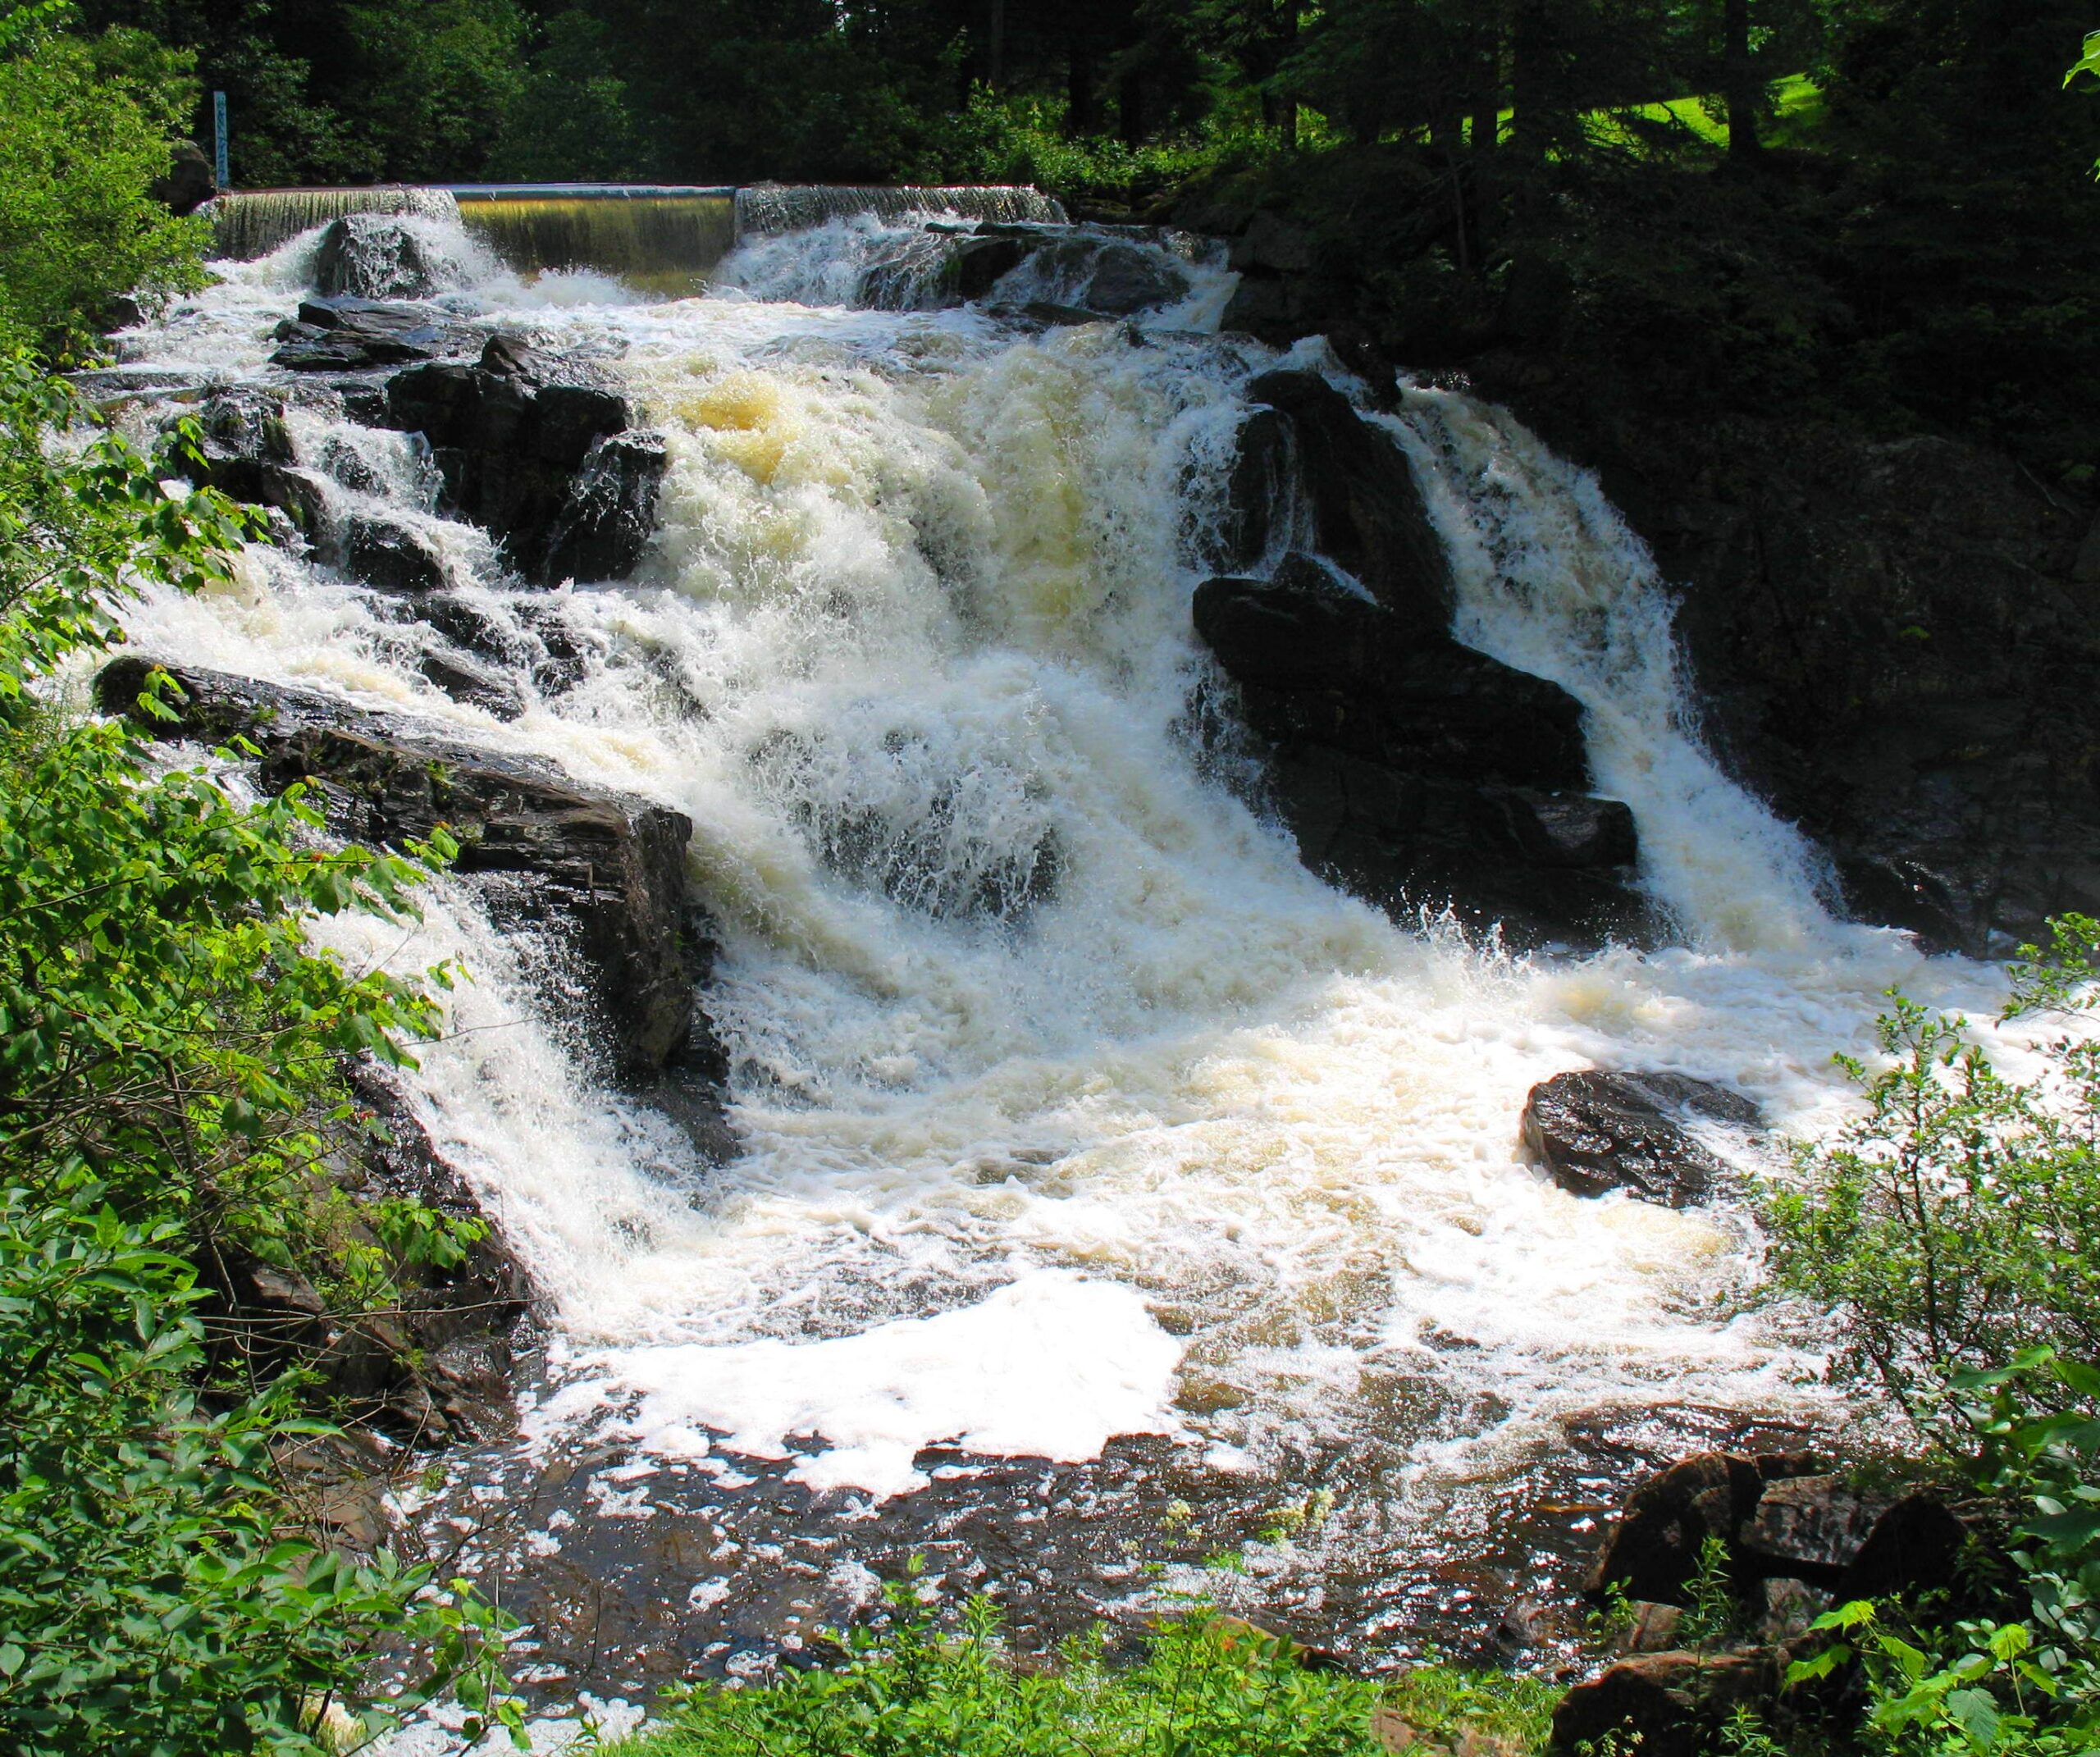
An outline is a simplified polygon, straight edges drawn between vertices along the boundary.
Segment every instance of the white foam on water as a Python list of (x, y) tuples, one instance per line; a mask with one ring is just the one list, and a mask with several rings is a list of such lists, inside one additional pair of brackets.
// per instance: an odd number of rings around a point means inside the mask
[[(1741, 1216), (1573, 1198), (1519, 1160), (1517, 1123), (1532, 1084), (1588, 1065), (1682, 1070), (1751, 1093), (1783, 1129), (1824, 1127), (1850, 1102), (1831, 1052), (1859, 1049), (1888, 985), (1988, 1015), (2002, 988), (1997, 974), (1827, 917), (1800, 838), (1728, 780), (1698, 741), (1654, 566), (1595, 489), (1504, 415), (1454, 397), (1414, 394), (1397, 422), (1455, 561), (1462, 638), (1562, 682), (1585, 703), (1600, 787), (1634, 806), (1649, 884), (1684, 925), (1684, 945), (1549, 961), (1504, 958), (1445, 927), (1408, 929), (1308, 875), (1287, 837), (1219, 783), (1189, 728), (1190, 694), (1208, 673), (1188, 613), (1248, 379), (1277, 358), (1251, 342), (1093, 325), (1033, 335), (969, 311), (877, 313), (744, 298), (559, 304), (495, 275), (447, 299), (475, 318), (613, 359), (669, 450), (660, 532), (636, 582), (534, 596), (571, 630), (583, 675), (504, 726), (433, 691), (379, 600), (284, 554), (254, 553), (227, 591), (142, 605), (129, 620), (143, 650), (418, 711), (472, 743), (556, 760), (579, 778), (670, 804), (694, 820), (689, 875), (723, 929), (708, 1011), (732, 1054), (740, 1158), (709, 1168), (663, 1116), (596, 1084), (561, 1022), (576, 1011), (550, 952), (492, 932), (468, 886), (446, 885), (413, 943), (372, 931), (360, 956), (421, 962), (454, 952), (476, 973), (415, 1080), (419, 1110), (525, 1260), (564, 1340), (564, 1417), (673, 1452), (711, 1431), (797, 1456), (809, 1481), (906, 1487), (922, 1443), (1077, 1456), (1115, 1433), (1178, 1425), (1239, 1467), (1278, 1470), (1310, 1444), (1359, 1450), (1409, 1508), (1536, 1454), (1584, 1412), (1687, 1405), (1796, 1415), (1822, 1408), (1815, 1362), (1742, 1307), (1756, 1262)], [(139, 351), (255, 372), (287, 295), (258, 267), (138, 335)], [(808, 235), (750, 249), (821, 253)]]
[[(614, 1351), (578, 1362), (584, 1376), (553, 1401), (540, 1418), (573, 1421), (600, 1399), (622, 1407), (603, 1431), (660, 1456), (705, 1458), (716, 1450), (797, 1462), (790, 1476), (819, 1491), (854, 1486), (885, 1498), (926, 1485), (914, 1457), (937, 1442), (984, 1454), (1075, 1461), (1093, 1458), (1115, 1435), (1175, 1432), (1177, 1425), (1169, 1407), (1181, 1351), (1131, 1289), (1055, 1270), (1034, 1270), (976, 1303), (924, 1318), (892, 1321), (832, 1340), (675, 1345)], [(819, 1434), (829, 1446), (810, 1453), (791, 1443)]]

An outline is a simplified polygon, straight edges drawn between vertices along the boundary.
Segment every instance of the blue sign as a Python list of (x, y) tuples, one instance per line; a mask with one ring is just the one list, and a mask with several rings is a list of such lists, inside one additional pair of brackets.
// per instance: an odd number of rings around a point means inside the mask
[(215, 91), (212, 95), (215, 144), (215, 176), (217, 185), (222, 189), (230, 187), (228, 111), (226, 95), (224, 91)]

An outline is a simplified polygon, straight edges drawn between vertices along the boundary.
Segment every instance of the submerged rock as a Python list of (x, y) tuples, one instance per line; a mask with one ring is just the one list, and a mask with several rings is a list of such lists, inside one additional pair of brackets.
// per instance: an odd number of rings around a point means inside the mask
[(457, 870), (484, 880), (487, 907), (498, 924), (550, 926), (573, 952), (587, 979), (587, 1006), (614, 1070), (629, 1079), (651, 1076), (676, 1059), (721, 1059), (693, 999), (705, 947), (696, 942), (685, 894), (683, 856), (692, 824), (675, 810), (582, 786), (541, 764), (449, 744), (436, 729), (358, 709), (324, 695), (125, 655), (107, 665), (97, 680), (98, 699), (107, 711), (131, 714), (149, 672), (166, 669), (185, 697), (174, 723), (142, 720), (157, 735), (218, 741), (244, 735), (262, 750), (262, 780), (274, 789), (300, 779), (313, 783), (336, 832), (370, 843), (398, 846), (444, 824), (461, 844)]
[(1535, 1087), (1527, 1099), (1522, 1126), (1524, 1147), (1564, 1189), (1588, 1197), (1622, 1188), (1646, 1200), (1679, 1207), (1702, 1201), (1725, 1169), (1670, 1113), (1691, 1113), (1739, 1125), (1753, 1126), (1762, 1118), (1755, 1102), (1726, 1088), (1678, 1074), (1586, 1072), (1561, 1074)]
[(363, 299), (423, 299), (436, 290), (436, 281), (422, 244), (397, 217), (373, 213), (352, 213), (334, 220), (322, 236), (316, 261), (316, 289), (325, 298), (349, 297)]

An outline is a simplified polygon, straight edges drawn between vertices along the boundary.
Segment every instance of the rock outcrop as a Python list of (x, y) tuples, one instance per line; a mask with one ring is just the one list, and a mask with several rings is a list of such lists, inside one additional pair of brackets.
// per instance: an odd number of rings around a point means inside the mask
[(345, 297), (301, 301), (296, 317), (281, 323), (275, 333), (280, 345), (272, 357), (272, 363), (301, 372), (346, 372), (434, 359), (464, 351), (471, 344), (472, 332), (462, 326), (445, 323), (427, 306)]
[(1725, 1088), (1676, 1074), (1588, 1071), (1559, 1075), (1532, 1088), (1523, 1110), (1521, 1135), (1526, 1151), (1564, 1189), (1589, 1197), (1620, 1188), (1648, 1201), (1674, 1207), (1704, 1201), (1723, 1173), (1722, 1163), (1675, 1119), (1688, 1114), (1747, 1128), (1760, 1122), (1755, 1102)]
[(372, 213), (352, 213), (335, 220), (323, 234), (315, 261), (316, 290), (325, 299), (349, 298), (369, 300), (422, 299), (436, 290), (436, 276), (422, 243), (397, 217)]
[(1776, 1696), (1785, 1671), (1779, 1654), (1769, 1650), (1705, 1654), (1685, 1650), (1641, 1654), (1623, 1660), (1569, 1690), (1555, 1709), (1549, 1750), (1558, 1757), (1610, 1749), (1639, 1751), (1642, 1757), (1705, 1757), (1722, 1728), (1738, 1709), (1766, 1705)]
[(153, 180), (148, 187), (150, 195), (179, 217), (191, 214), (217, 194), (217, 181), (212, 162), (200, 145), (186, 140), (177, 143), (173, 149), (169, 171)]
[(1637, 846), (1632, 816), (1623, 803), (1591, 796), (1580, 705), (1562, 688), (1465, 646), (1450, 637), (1451, 587), (1445, 558), (1402, 451), (1316, 373), (1291, 371), (1257, 378), (1229, 481), (1221, 560), (1244, 568), (1263, 563), (1283, 532), (1304, 532), (1321, 553), (1286, 552), (1266, 577), (1225, 575), (1199, 586), (1191, 609), (1196, 630), (1238, 687), (1241, 718), (1268, 746), (1267, 774), (1279, 812), (1313, 869), (1395, 911), (1449, 906), (1477, 925), (1499, 924), (1520, 942), (1641, 936), (1647, 910), (1632, 884)]
[(511, 568), (529, 582), (551, 585), (568, 576), (619, 578), (633, 568), (651, 530), (666, 459), (660, 438), (629, 431), (631, 408), (619, 392), (578, 376), (500, 335), (489, 340), (477, 363), (436, 362), (395, 374), (386, 387), (388, 424), (426, 436), (443, 481), (447, 508), (490, 532)]
[(150, 672), (165, 669), (183, 696), (173, 723), (141, 719), (157, 734), (221, 742), (240, 735), (262, 751), (262, 781), (273, 789), (304, 780), (316, 787), (332, 829), (361, 842), (397, 846), (444, 824), (461, 845), (456, 869), (480, 881), (491, 915), (500, 924), (551, 928), (567, 944), (584, 974), (583, 1007), (613, 1068), (629, 1081), (651, 1081), (672, 1063), (719, 1069), (723, 1055), (695, 1004), (696, 988), (711, 964), (711, 938), (686, 898), (682, 858), (692, 825), (676, 811), (577, 785), (549, 768), (448, 744), (439, 733), (322, 695), (126, 655), (112, 661), (98, 678), (98, 698), (107, 711), (132, 714)]

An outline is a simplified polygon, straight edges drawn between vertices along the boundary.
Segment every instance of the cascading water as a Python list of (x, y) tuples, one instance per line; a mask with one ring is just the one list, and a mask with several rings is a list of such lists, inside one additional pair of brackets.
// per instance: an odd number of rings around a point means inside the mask
[[(1614, 1470), (1688, 1424), (1815, 1418), (1815, 1365), (1732, 1303), (1752, 1273), (1739, 1216), (1571, 1198), (1518, 1160), (1518, 1111), (1534, 1081), (1586, 1064), (1682, 1070), (1754, 1093), (1781, 1127), (1815, 1128), (1842, 1107), (1830, 1052), (1854, 1047), (1891, 982), (1988, 1011), (1992, 975), (1824, 916), (1800, 842), (1727, 780), (1698, 742), (1654, 567), (1594, 486), (1497, 410), (1422, 390), (1392, 418), (1454, 556), (1464, 640), (1564, 684), (1585, 705), (1599, 781), (1638, 815), (1649, 885), (1683, 928), (1675, 947), (1512, 960), (1438, 925), (1404, 929), (1308, 875), (1285, 836), (1218, 783), (1189, 730), (1190, 696), (1208, 671), (1188, 610), (1249, 380), (1276, 358), (1248, 340), (1193, 332), (1230, 277), (1151, 244), (1187, 296), (1125, 322), (1043, 330), (984, 312), (851, 309), (841, 250), (911, 249), (924, 229), (862, 220), (746, 244), (726, 296), (651, 305), (589, 276), (521, 283), (485, 260), (441, 299), (450, 317), (609, 360), (669, 444), (660, 535), (637, 582), (522, 591), (459, 527), (450, 554), (486, 616), (560, 623), (578, 658), (564, 688), (518, 676), (525, 712), (506, 725), (435, 690), (394, 603), (282, 550), (252, 551), (233, 591), (144, 605), (129, 619), (143, 650), (402, 707), (691, 815), (694, 889), (723, 923), (724, 951), (705, 1005), (730, 1051), (740, 1157), (710, 1167), (662, 1117), (595, 1085), (522, 948), (493, 934), (464, 886), (445, 886), (419, 937), (345, 946), (409, 967), (456, 951), (477, 975), (414, 1082), (418, 1110), (527, 1262), (551, 1317), (549, 1367), (518, 1448), (472, 1461), (526, 1524), (478, 1554), (521, 1571), (639, 1528), (727, 1530), (735, 1496), (801, 1484), (806, 1597), (727, 1537), (673, 1544), (665, 1630), (714, 1663), (754, 1622), (819, 1620), (827, 1569), (851, 1583), (863, 1531), (919, 1497), (1008, 1532), (996, 1582), (1048, 1599), (1058, 1513), (985, 1460), (1096, 1458), (1114, 1435), (1153, 1435), (1160, 1493), (1258, 1513), (1329, 1490), (1322, 1520), (1257, 1554), (1257, 1587), (1304, 1632), (1400, 1643), (1457, 1604), (1528, 1577), (1520, 1554), (1492, 1581), (1454, 1558), (1510, 1538), (1513, 1485)], [(310, 236), (124, 340), (135, 363), (257, 379)], [(362, 447), (370, 493), (415, 508), (430, 488), (409, 446), (373, 440), (320, 394), (292, 426), (303, 461)], [(1153, 1590), (1134, 1562), (1093, 1560), (1066, 1619)], [(546, 1458), (611, 1444), (573, 1479), (590, 1492), (547, 1521)], [(943, 1441), (976, 1455), (929, 1472), (920, 1449)]]

